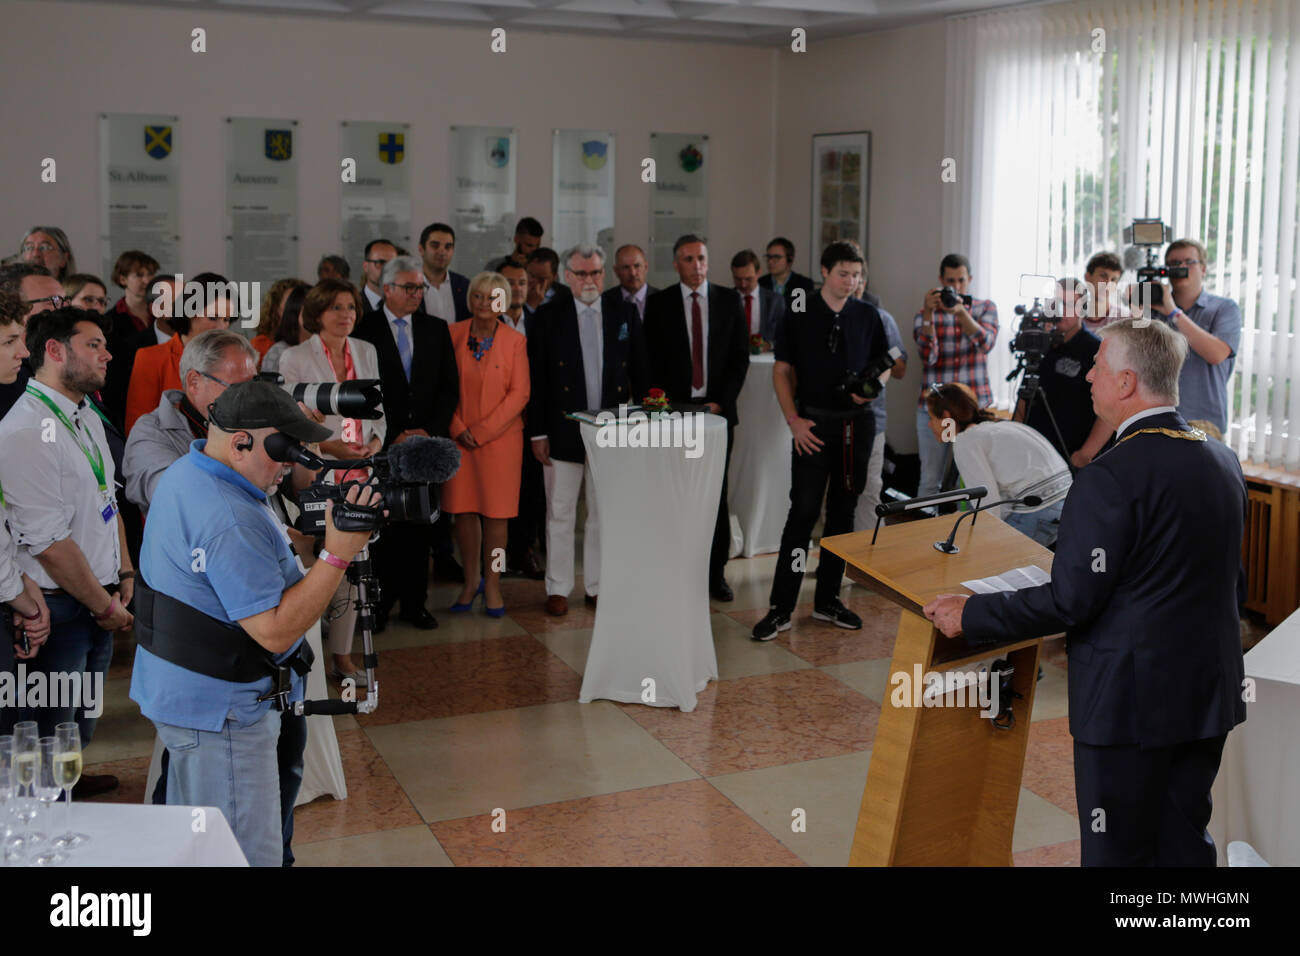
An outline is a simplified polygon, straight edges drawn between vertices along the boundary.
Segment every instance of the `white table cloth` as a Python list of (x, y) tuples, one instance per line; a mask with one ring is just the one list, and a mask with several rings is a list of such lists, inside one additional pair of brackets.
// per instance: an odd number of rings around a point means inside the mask
[[(333, 719), (331, 715), (313, 715), (308, 717), (308, 737), (304, 755), (303, 778), (295, 806), (301, 806), (327, 794), (339, 800), (347, 799), (347, 791)], [(307, 633), (307, 640), (315, 655), (315, 662), (307, 677), (306, 700), (322, 700), (329, 696), (324, 668), (329, 664), (322, 648), (321, 629), (318, 621)], [(148, 773), (144, 802), (150, 803), (160, 770), (163, 747), (159, 738), (155, 736), (154, 749)]]
[(1272, 866), (1300, 866), (1300, 732), (1300, 611), (1295, 612), (1245, 655), (1245, 674), (1254, 680), (1255, 702), (1247, 702), (1247, 720), (1229, 732), (1220, 769), (1212, 791), (1213, 811), (1209, 829), (1215, 841), (1221, 866), (1226, 862), (1227, 843), (1238, 840), (1248, 842)]
[(738, 399), (738, 426), (735, 431), (733, 452), (729, 473), (728, 503), (732, 516), (739, 522), (742, 538), (741, 554), (746, 557), (778, 551), (788, 509), (791, 480), (791, 435), (777, 400), (772, 380), (775, 359), (771, 352), (750, 356), (750, 368)]
[[(245, 867), (247, 861), (221, 811), (213, 807), (160, 806), (108, 803), (74, 802), (71, 809), (71, 828), (92, 838), (89, 843), (66, 852), (70, 859), (60, 869), (108, 866), (161, 866)], [(39, 818), (36, 825), (58, 833), (64, 832), (66, 807), (61, 803), (53, 806), (52, 823)]]
[(698, 417), (700, 457), (688, 458), (683, 448), (599, 447), (597, 426), (583, 423), (581, 429), (597, 495), (601, 554), (599, 603), (579, 701), (605, 699), (695, 710), (698, 692), (718, 676), (712, 637), (708, 589), (709, 559), (725, 462), (726, 423), (723, 417), (701, 413)]

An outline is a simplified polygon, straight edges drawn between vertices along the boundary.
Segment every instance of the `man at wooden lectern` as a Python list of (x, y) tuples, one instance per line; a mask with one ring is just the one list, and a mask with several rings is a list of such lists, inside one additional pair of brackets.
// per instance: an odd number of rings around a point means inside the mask
[(1083, 866), (1216, 865), (1215, 847), (1206, 829), (1211, 813), (1210, 793), (1228, 731), (1246, 718), (1236, 585), (1247, 495), (1239, 461), (1228, 447), (1190, 428), (1177, 412), (1179, 375), (1188, 343), (1163, 323), (1129, 319), (1106, 326), (1094, 369), (1088, 374), (1096, 413), (1117, 431), (1116, 445), (1078, 473), (1065, 503), (1051, 581), (1038, 587), (992, 595), (941, 595), (924, 608), (926, 616), (946, 635), (981, 641), (1067, 632), (1070, 718)]

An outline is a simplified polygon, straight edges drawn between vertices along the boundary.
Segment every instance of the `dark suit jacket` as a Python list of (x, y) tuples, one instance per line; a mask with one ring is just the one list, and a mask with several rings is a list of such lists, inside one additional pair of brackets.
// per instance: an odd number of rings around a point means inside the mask
[[(620, 304), (624, 302), (622, 286), (616, 284), (613, 288), (605, 290), (602, 294), (602, 301), (606, 303)], [(648, 305), (649, 297), (660, 290), (647, 284), (646, 289), (646, 301)], [(635, 312), (635, 306), (632, 306)], [(637, 316), (640, 317), (639, 311)]]
[(1244, 674), (1236, 591), (1247, 497), (1242, 470), (1234, 453), (1221, 442), (1182, 440), (1155, 433), (1124, 437), (1146, 427), (1188, 428), (1179, 414), (1167, 413), (1138, 420), (1119, 436), (1120, 442), (1078, 473), (1065, 503), (1050, 582), (1032, 589), (971, 597), (965, 605), (962, 628), (971, 638), (1008, 638), (1067, 632), (1070, 732), (1084, 744), (1160, 747), (1223, 735), (1246, 718), (1242, 692)]
[[(527, 327), (531, 388), (527, 419), (528, 437), (546, 435), (549, 441), (551, 457), (562, 461), (584, 462), (585, 450), (578, 423), (565, 418), (566, 413), (589, 410), (585, 373), (575, 300), (571, 295), (558, 296), (538, 309)], [(602, 296), (603, 353), (601, 409), (638, 403), (648, 390), (649, 373), (642, 326), (635, 306), (617, 299), (612, 302)]]
[[(786, 304), (784, 298), (775, 294), (771, 289), (760, 287), (755, 291), (756, 297), (755, 305), (759, 315), (759, 333), (766, 342), (774, 344), (777, 324), (786, 314)], [(739, 301), (741, 316), (744, 317), (744, 296), (737, 290), (737, 297)]]
[(411, 428), (422, 428), (431, 436), (449, 437), (450, 421), (459, 401), (459, 374), (453, 353), (448, 324), (442, 319), (419, 312), (411, 314), (412, 358), (410, 383), (406, 379), (392, 331), (382, 309), (367, 312), (355, 328), (353, 335), (374, 345), (377, 353), (386, 425), (385, 447), (389, 446), (401, 432)]
[(731, 426), (738, 424), (736, 402), (749, 367), (748, 332), (736, 290), (709, 282), (708, 287), (708, 325), (705, 357), (707, 392), (701, 400), (691, 398), (692, 364), (687, 315), (680, 282), (649, 296), (646, 304), (644, 328), (650, 367), (651, 387), (662, 387), (672, 405), (717, 403)]
[[(806, 291), (806, 299), (811, 297), (816, 287), (814, 281), (809, 277), (793, 271), (786, 284), (784, 295), (785, 303), (788, 309), (793, 291), (800, 288)], [(768, 273), (759, 278), (759, 286), (769, 291), (773, 290), (772, 274)]]

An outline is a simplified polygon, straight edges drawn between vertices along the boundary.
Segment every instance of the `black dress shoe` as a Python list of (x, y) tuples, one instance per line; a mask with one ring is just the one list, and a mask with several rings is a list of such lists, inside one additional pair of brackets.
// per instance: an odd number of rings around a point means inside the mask
[(409, 615), (404, 612), (401, 616), (401, 620), (419, 629), (426, 630), (436, 629), (439, 625), (436, 619), (426, 608), (422, 608), (414, 614)]
[(80, 800), (110, 792), (116, 789), (120, 785), (117, 776), (106, 774), (91, 775), (83, 773), (73, 788), (73, 799)]
[(520, 571), (524, 577), (534, 580), (543, 580), (545, 577), (545, 571), (531, 547), (525, 552), (520, 561), (516, 566)]
[(727, 602), (734, 601), (735, 594), (724, 578), (710, 587), (710, 594), (713, 599), (722, 602)]
[(454, 557), (445, 555), (434, 555), (434, 574), (438, 579), (450, 582), (464, 583), (464, 570)]

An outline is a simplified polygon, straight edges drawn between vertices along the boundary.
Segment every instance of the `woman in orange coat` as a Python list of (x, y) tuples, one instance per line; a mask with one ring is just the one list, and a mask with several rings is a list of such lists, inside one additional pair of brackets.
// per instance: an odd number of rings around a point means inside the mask
[[(442, 486), (441, 508), (456, 516), (455, 529), (465, 572), (464, 586), (453, 611), (468, 611), (478, 591), (483, 590), (486, 612), (495, 618), (505, 614), (499, 572), (495, 570), (494, 553), (504, 554), (507, 543), (507, 521), (518, 513), (523, 444), (523, 416), (530, 388), (525, 336), (499, 321), (512, 296), (507, 280), (496, 272), (482, 272), (470, 282), (467, 299), (473, 317), (451, 325), (450, 333), (460, 377), (460, 401), (451, 421), (450, 435), (461, 447), (461, 465), (454, 477)], [(485, 581), (480, 581), (480, 555)]]
[[(228, 283), (223, 277), (213, 273), (203, 273), (186, 282), (184, 292), (177, 290), (178, 301), (174, 303), (170, 324), (175, 332), (171, 339), (161, 344), (147, 347), (136, 352), (127, 393), (125, 412), (125, 425), (128, 432), (139, 418), (157, 408), (165, 390), (183, 388), (178, 368), (184, 347), (194, 336), (210, 329), (227, 329), (236, 314), (237, 304), (227, 297)], [(196, 285), (203, 290), (201, 298), (195, 297), (202, 306), (201, 315), (186, 315), (186, 311), (193, 311), (191, 291)]]

